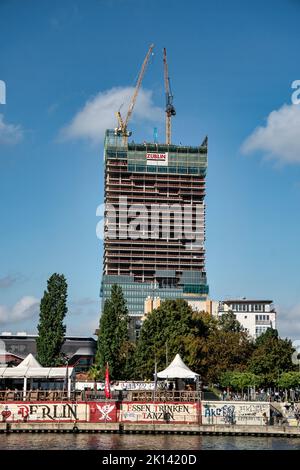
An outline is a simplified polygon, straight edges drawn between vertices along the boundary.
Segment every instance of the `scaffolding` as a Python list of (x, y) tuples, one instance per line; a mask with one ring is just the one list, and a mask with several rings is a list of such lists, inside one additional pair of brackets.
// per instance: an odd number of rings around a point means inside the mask
[[(143, 315), (144, 299), (153, 292), (153, 285), (156, 290), (155, 294), (161, 298), (184, 298), (190, 296), (197, 296), (203, 299), (208, 293), (208, 288), (205, 269), (205, 203), (205, 180), (207, 164), (207, 141), (197, 147), (147, 143), (140, 144), (126, 142), (112, 130), (107, 130), (105, 138), (104, 152), (105, 166), (105, 202), (106, 206), (102, 294), (104, 300), (109, 297), (111, 286), (115, 283), (121, 285), (128, 303), (129, 313), (133, 315)], [(138, 217), (140, 229), (134, 238), (130, 230), (137, 214), (129, 208), (140, 207), (141, 211)], [(184, 236), (178, 236), (183, 224), (185, 231)], [(125, 227), (120, 223), (126, 212)], [(113, 213), (109, 213), (108, 207), (114, 207)], [(124, 207), (120, 204), (120, 200), (124, 202)]]

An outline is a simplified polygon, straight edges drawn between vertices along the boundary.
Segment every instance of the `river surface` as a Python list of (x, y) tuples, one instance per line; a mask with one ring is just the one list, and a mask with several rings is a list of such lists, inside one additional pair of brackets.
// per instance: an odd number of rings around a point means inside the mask
[(126, 450), (131, 450), (135, 449), (146, 450), (300, 450), (300, 438), (294, 438), (255, 437), (245, 436), (223, 436), (159, 435), (129, 435), (107, 434), (33, 434), (0, 434), (0, 450), (6, 449), (9, 450), (59, 450), (63, 449), (76, 450)]

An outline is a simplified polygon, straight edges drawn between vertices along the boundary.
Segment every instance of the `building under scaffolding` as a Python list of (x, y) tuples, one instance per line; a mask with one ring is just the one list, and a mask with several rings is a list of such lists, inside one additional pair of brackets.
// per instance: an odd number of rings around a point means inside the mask
[(183, 298), (189, 300), (202, 300), (207, 297), (208, 289), (205, 268), (205, 208), (204, 204), (207, 161), (207, 139), (198, 147), (194, 147), (149, 143), (138, 144), (128, 143), (127, 139), (112, 130), (107, 130), (104, 147), (105, 169), (105, 221), (103, 274), (101, 291), (103, 303), (109, 297), (112, 285), (117, 284), (122, 287), (137, 335), (139, 322), (144, 312), (144, 302), (149, 296), (164, 299)]

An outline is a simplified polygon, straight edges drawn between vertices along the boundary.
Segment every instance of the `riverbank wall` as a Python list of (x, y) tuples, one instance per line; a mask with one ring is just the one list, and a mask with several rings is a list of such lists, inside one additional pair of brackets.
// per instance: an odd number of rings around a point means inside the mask
[(124, 433), (156, 433), (209, 434), (254, 435), (291, 435), (300, 436), (300, 429), (297, 422), (288, 422), (284, 425), (277, 426), (272, 417), (273, 408), (271, 403), (267, 402), (210, 401), (194, 402), (133, 402), (108, 400), (96, 402), (12, 402), (0, 403), (0, 432), (101, 432)]
[(77, 433), (104, 433), (127, 434), (152, 434), (213, 435), (249, 436), (260, 437), (262, 436), (300, 438), (300, 428), (289, 426), (270, 426), (244, 425), (217, 425), (169, 424), (144, 424), (132, 423), (128, 424), (114, 423), (86, 423), (82, 422), (78, 423), (59, 423), (55, 422), (25, 423), (18, 422), (4, 423), (0, 423), (0, 433)]

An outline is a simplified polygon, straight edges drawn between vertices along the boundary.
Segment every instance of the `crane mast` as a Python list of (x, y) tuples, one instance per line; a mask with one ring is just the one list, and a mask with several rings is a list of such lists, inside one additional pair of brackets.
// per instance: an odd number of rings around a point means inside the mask
[(164, 74), (165, 91), (166, 101), (166, 106), (165, 110), (166, 114), (166, 144), (169, 145), (171, 144), (171, 117), (176, 115), (176, 111), (173, 105), (173, 96), (171, 91), (170, 80), (168, 70), (167, 57), (166, 52), (166, 48), (164, 48), (163, 52)]
[(125, 120), (124, 121), (119, 110), (116, 114), (118, 121), (118, 127), (116, 131), (118, 135), (122, 135), (125, 139), (132, 134), (128, 129), (128, 124), (132, 114), (141, 85), (151, 54), (155, 44), (151, 44), (142, 65), (138, 78), (135, 88), (134, 93), (131, 99)]

